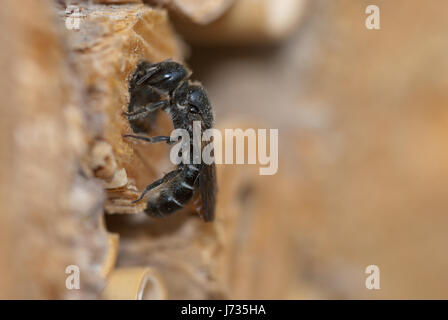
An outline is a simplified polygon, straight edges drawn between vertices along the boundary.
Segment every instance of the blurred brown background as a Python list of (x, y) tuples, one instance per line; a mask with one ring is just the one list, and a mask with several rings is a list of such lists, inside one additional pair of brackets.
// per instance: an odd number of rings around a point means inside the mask
[[(202, 80), (211, 95), (219, 123), (230, 123), (242, 117), (259, 123), (262, 128), (279, 128), (279, 171), (275, 177), (259, 177), (254, 203), (250, 213), (252, 221), (239, 229), (241, 250), (235, 257), (247, 271), (246, 278), (236, 277), (237, 298), (447, 298), (448, 279), (446, 275), (448, 264), (447, 249), (448, 204), (447, 187), (448, 176), (447, 127), (448, 77), (447, 2), (443, 1), (310, 1), (297, 32), (285, 42), (267, 47), (243, 48), (214, 48), (194, 47), (191, 56), (191, 64), (197, 78)], [(377, 291), (365, 289), (365, 268), (372, 263), (381, 269), (381, 289)], [(368, 30), (365, 26), (365, 9), (371, 3), (380, 7), (381, 30)]]

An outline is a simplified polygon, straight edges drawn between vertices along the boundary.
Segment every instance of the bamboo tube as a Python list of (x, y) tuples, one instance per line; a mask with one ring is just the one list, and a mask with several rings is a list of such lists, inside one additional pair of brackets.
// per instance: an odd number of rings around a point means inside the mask
[(103, 298), (109, 300), (161, 300), (166, 299), (166, 291), (162, 280), (159, 274), (154, 269), (148, 268), (120, 268), (113, 271), (109, 278), (108, 283), (103, 293)]
[(224, 15), (217, 20), (207, 25), (196, 25), (181, 17), (176, 18), (176, 26), (190, 43), (201, 45), (248, 45), (276, 43), (286, 38), (294, 32), (302, 19), (306, 6), (307, 0), (239, 0)]
[(113, 233), (108, 233), (108, 240), (106, 256), (103, 263), (101, 267), (100, 273), (103, 278), (108, 278), (113, 271), (115, 267), (116, 260), (117, 260), (119, 245), (119, 234)]
[(171, 7), (175, 9), (179, 13), (186, 17), (191, 21), (197, 24), (204, 25), (208, 24), (214, 21), (227, 11), (236, 0), (171, 0), (170, 3)]

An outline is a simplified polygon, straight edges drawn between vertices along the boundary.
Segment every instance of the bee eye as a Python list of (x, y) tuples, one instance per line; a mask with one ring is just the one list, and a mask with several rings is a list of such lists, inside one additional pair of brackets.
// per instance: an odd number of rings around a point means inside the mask
[(192, 113), (196, 114), (200, 112), (199, 111), (197, 107), (192, 105), (190, 105), (189, 108), (189, 112)]

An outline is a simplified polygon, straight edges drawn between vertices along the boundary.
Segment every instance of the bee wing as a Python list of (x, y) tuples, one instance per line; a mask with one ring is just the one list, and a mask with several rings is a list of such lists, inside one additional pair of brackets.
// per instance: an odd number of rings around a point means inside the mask
[(201, 170), (199, 174), (199, 193), (201, 200), (202, 204), (199, 213), (202, 218), (207, 222), (213, 221), (215, 216), (216, 198), (217, 185), (216, 180), (216, 168), (214, 163), (208, 165), (203, 163)]

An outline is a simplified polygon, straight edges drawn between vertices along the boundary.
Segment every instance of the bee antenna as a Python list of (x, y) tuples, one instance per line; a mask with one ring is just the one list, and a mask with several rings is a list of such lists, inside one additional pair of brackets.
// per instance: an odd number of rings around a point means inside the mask
[(138, 84), (136, 85), (141, 85), (143, 83), (153, 75), (154, 75), (157, 70), (158, 72), (158, 68), (157, 65), (146, 70), (146, 74), (136, 82)]

